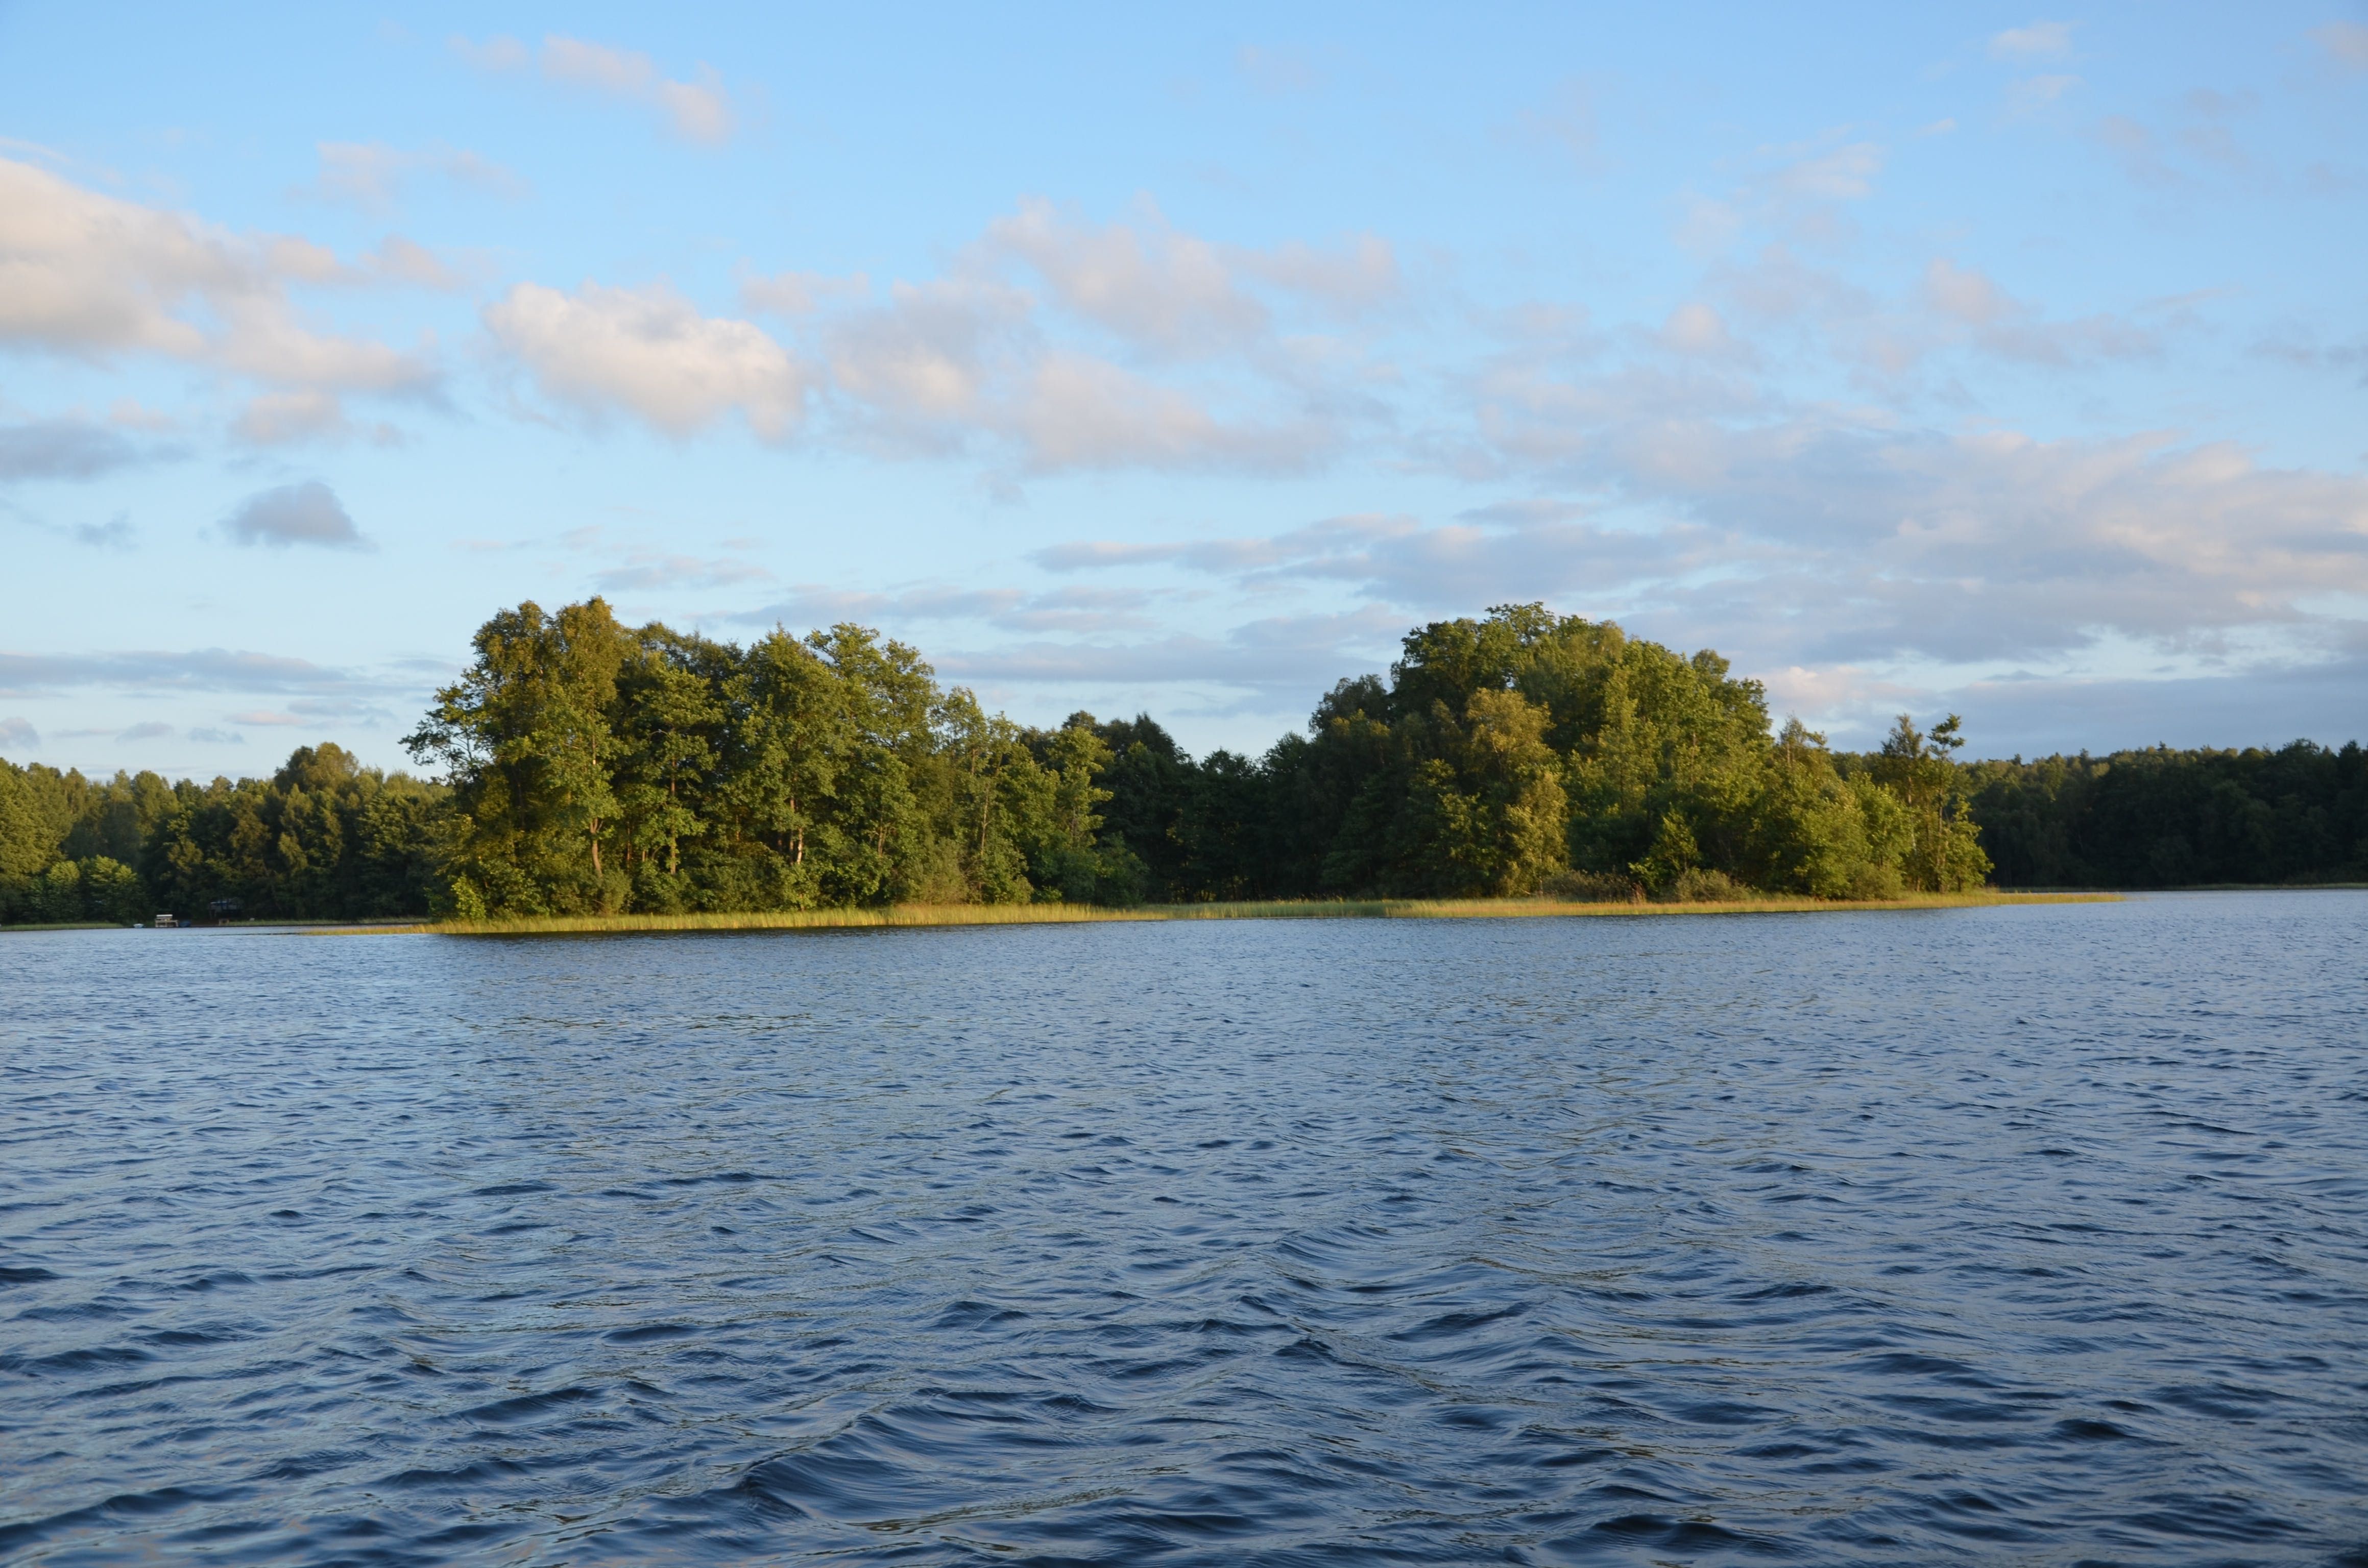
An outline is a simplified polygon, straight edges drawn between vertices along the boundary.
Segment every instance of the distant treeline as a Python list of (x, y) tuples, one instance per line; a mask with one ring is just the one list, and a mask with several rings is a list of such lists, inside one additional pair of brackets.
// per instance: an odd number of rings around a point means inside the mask
[(438, 869), (435, 835), (446, 790), (406, 777), (361, 768), (341, 747), (299, 747), (271, 778), (167, 783), (153, 771), (93, 784), (79, 773), (0, 762), (0, 920), (14, 922), (146, 921), (160, 910), (201, 918), (215, 901), (234, 902), (244, 917), (346, 918), (424, 913), (429, 907)]
[(2300, 740), (2275, 751), (2157, 749), (2081, 756), (1974, 763), (1963, 769), (1962, 785), (1999, 884), (2019, 887), (2164, 888), (2211, 885), (2368, 881), (2368, 756), (2355, 741), (2335, 750)]
[(1033, 730), (985, 711), (968, 689), (940, 687), (914, 649), (847, 623), (798, 639), (778, 631), (744, 647), (654, 625), (628, 629), (599, 598), (547, 614), (529, 602), (484, 624), (463, 677), (444, 690), (406, 744), (443, 782), (366, 769), (336, 745), (300, 748), (271, 779), (168, 784), (152, 773), (104, 782), (0, 761), (0, 920), (131, 920), (234, 903), (240, 918), (770, 909), (905, 902), (1157, 902), (1387, 895), (1703, 899), (1753, 889), (1850, 900), (2000, 883), (2134, 887), (2340, 880), (2368, 875), (2368, 771), (2358, 745), (1960, 764), (1953, 715), (1922, 732), (1904, 714), (1878, 752), (1839, 754), (1795, 722), (1772, 734), (1763, 690), (1708, 650), (1687, 656), (1600, 623), (1520, 605), (1413, 631), (1388, 676), (1345, 679), (1265, 755), (1190, 756), (1149, 717)]

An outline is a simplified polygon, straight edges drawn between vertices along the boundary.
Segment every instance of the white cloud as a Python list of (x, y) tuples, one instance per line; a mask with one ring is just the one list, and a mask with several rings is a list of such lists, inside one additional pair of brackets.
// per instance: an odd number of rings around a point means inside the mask
[(0, 744), (22, 751), (40, 747), (41, 736), (30, 722), (20, 717), (11, 717), (0, 720)]
[(455, 34), (448, 40), (448, 46), (455, 56), (474, 68), (491, 73), (506, 73), (524, 70), (531, 62), (531, 52), (521, 40), (498, 34), (479, 42)]
[(1727, 351), (1733, 345), (1724, 320), (1713, 307), (1700, 301), (1691, 301), (1674, 309), (1664, 324), (1661, 335), (1671, 347), (1687, 354), (1716, 354)]
[(2159, 347), (2154, 335), (2109, 312), (2074, 320), (2049, 319), (2009, 295), (1983, 272), (1938, 256), (1929, 264), (1924, 279), (1925, 298), (1934, 311), (1973, 330), (1973, 341), (1984, 350), (2005, 358), (2046, 365), (2066, 365), (2083, 358), (2128, 358), (2153, 354)]
[(2062, 21), (2036, 21), (2023, 27), (2006, 29), (1994, 35), (1989, 41), (1988, 51), (1993, 58), (2004, 60), (2026, 60), (2057, 57), (2069, 52), (2072, 46), (2071, 34), (2073, 24)]
[(542, 41), (541, 67), (545, 76), (626, 97), (638, 97), (648, 94), (658, 78), (654, 63), (648, 55), (552, 34)]
[[(2368, 480), (2303, 471), (2262, 469), (2232, 445), (2182, 445), (2164, 437), (2044, 442), (2006, 432), (1956, 437), (1795, 418), (1751, 427), (1696, 426), (1675, 446), (1663, 430), (1616, 432), (1590, 467), (1635, 499), (1649, 500), (1712, 528), (1726, 559), (1751, 563), (1743, 576), (1704, 578), (1685, 590), (1703, 623), (1735, 625), (1801, 663), (1917, 655), (1934, 659), (2032, 657), (2088, 647), (2105, 632), (2167, 648), (2210, 652), (2255, 633), (2302, 647), (2337, 624), (2305, 608), (2319, 595), (2368, 593)], [(1820, 607), (1815, 623), (1785, 626), (1787, 617), (1806, 604)]]
[(95, 687), (136, 691), (220, 690), (260, 693), (305, 692), (335, 696), (380, 689), (352, 675), (290, 657), (212, 648), (178, 653), (144, 651), (51, 655), (0, 653), (0, 693), (12, 697)]
[(775, 339), (749, 321), (703, 316), (690, 303), (663, 286), (638, 291), (587, 283), (572, 295), (537, 284), (520, 284), (484, 311), (485, 324), (499, 343), (526, 366), (545, 395), (596, 414), (621, 408), (672, 435), (688, 436), (736, 410), (759, 437), (772, 441), (788, 437), (803, 418), (809, 375)]
[(464, 279), (435, 252), (400, 236), (389, 236), (363, 260), (362, 270), (372, 278), (440, 290), (454, 290), (462, 287)]
[[(1564, 469), (1601, 501), (1585, 506), (1545, 495), (1480, 509), (1443, 524), (1395, 516), (1340, 517), (1273, 536), (1162, 541), (1080, 540), (1037, 552), (1040, 568), (1131, 579), (1150, 569), (1204, 573), (1248, 594), (1329, 585), (1360, 597), (1378, 626), (1513, 599), (1540, 599), (1686, 647), (1711, 641), (1748, 673), (1772, 671), (1781, 702), (1816, 713), (1897, 710), (1906, 694), (1933, 691), (1936, 668), (1956, 681), (2016, 677), (2055, 688), (2137, 664), (2193, 676), (2309, 669), (2368, 647), (2368, 479), (2264, 466), (2232, 446), (2156, 437), (2044, 442), (2005, 432), (1961, 436), (1845, 421), (1819, 410), (1756, 422), (1649, 418), (1597, 427)], [(1204, 638), (1172, 638), (1138, 646), (1039, 644), (968, 657), (963, 667), (1010, 680), (1233, 679), (1228, 648)]]
[(280, 486), (256, 494), (223, 519), (223, 527), (241, 545), (261, 543), (280, 549), (298, 544), (349, 549), (370, 549), (336, 496), (325, 484), (313, 481)]
[(1016, 214), (990, 224), (985, 240), (990, 248), (1020, 258), (1037, 270), (1064, 307), (1132, 340), (1169, 352), (1201, 349), (1264, 332), (1269, 321), (1265, 306), (1241, 290), (1217, 246), (1155, 222), (1139, 227), (1117, 223), (1096, 229), (1064, 222), (1048, 201), (1030, 200)]
[(1012, 588), (962, 588), (934, 585), (909, 586), (888, 592), (865, 592), (801, 583), (783, 598), (731, 619), (747, 623), (814, 626), (849, 620), (897, 628), (918, 622), (980, 622), (1002, 629), (1032, 631), (1099, 632), (1142, 628), (1153, 624), (1142, 613), (1153, 596), (1139, 590), (1069, 586), (1032, 593)]
[(596, 574), (595, 584), (605, 592), (721, 587), (771, 577), (770, 572), (751, 562), (731, 559), (711, 560), (676, 553), (638, 552), (625, 564)]
[(497, 36), (478, 43), (458, 36), (449, 41), (455, 55), (477, 69), (497, 74), (517, 73), (536, 60), (545, 79), (653, 108), (675, 133), (689, 141), (717, 146), (730, 140), (737, 126), (734, 104), (717, 72), (703, 63), (697, 67), (692, 79), (668, 79), (646, 53), (552, 33), (545, 37), (538, 52), (513, 38)]
[(88, 480), (149, 460), (151, 451), (115, 430), (80, 419), (55, 419), (0, 427), (0, 483), (31, 480)]
[[(483, 312), (488, 331), (550, 398), (595, 413), (625, 413), (675, 435), (689, 435), (737, 409), (764, 437), (782, 439), (813, 410), (825, 438), (891, 452), (973, 455), (993, 464), (998, 487), (1020, 475), (1084, 469), (1272, 471), (1308, 465), (1339, 448), (1346, 424), (1388, 417), (1378, 391), (1394, 384), (1395, 368), (1372, 362), (1349, 332), (1284, 331), (1310, 315), (1355, 319), (1391, 301), (1401, 288), (1395, 256), (1385, 241), (1356, 235), (1331, 245), (1224, 246), (1171, 230), (1155, 212), (1138, 222), (1093, 226), (1066, 220), (1042, 201), (996, 222), (941, 275), (874, 291), (868, 279), (796, 271), (741, 278), (740, 308), (772, 317), (779, 335), (743, 318), (710, 315), (664, 286), (634, 291), (588, 281), (573, 293), (521, 283)], [(604, 79), (634, 80), (628, 65), (600, 61)]]
[(1175, 230), (1153, 209), (1138, 222), (1095, 226), (1064, 217), (1048, 200), (1029, 199), (1016, 212), (989, 225), (982, 246), (989, 257), (1019, 259), (1043, 279), (1056, 304), (1144, 349), (1169, 356), (1206, 355), (1238, 348), (1272, 332), (1275, 312), (1250, 286), (1255, 284), (1323, 311), (1355, 312), (1395, 296), (1402, 285), (1394, 250), (1377, 235), (1355, 235), (1328, 250), (1295, 243), (1269, 248), (1223, 245)]
[(1945, 258), (1936, 257), (1929, 264), (1925, 280), (1926, 295), (1935, 309), (1975, 326), (1987, 326), (2014, 309), (2013, 304), (1987, 276), (1972, 268), (1960, 268)]
[(742, 306), (749, 311), (790, 317), (807, 316), (839, 300), (860, 300), (870, 293), (870, 281), (861, 274), (845, 278), (813, 272), (791, 270), (770, 275), (746, 276), (742, 279), (739, 290)]
[(2311, 36), (2334, 61), (2354, 69), (2368, 69), (2368, 24), (2338, 21), (2328, 24), (2314, 30)]
[(655, 89), (655, 99), (677, 132), (687, 140), (717, 145), (728, 140), (735, 128), (731, 101), (716, 73), (702, 65), (698, 82), (662, 81)]
[(314, 145), (320, 168), (313, 181), (298, 193), (318, 201), (348, 203), (376, 215), (390, 211), (399, 203), (405, 185), (417, 174), (433, 174), (506, 199), (515, 199), (526, 195), (526, 182), (511, 171), (472, 152), (439, 146), (412, 151), (376, 142), (320, 142)]
[(348, 420), (342, 400), (333, 393), (313, 388), (262, 393), (249, 401), (233, 422), (231, 429), (239, 439), (256, 446), (274, 446), (317, 440), (336, 440), (364, 434), (381, 446), (398, 445), (402, 437), (393, 427), (382, 423), (361, 431)]
[(1259, 694), (1259, 709), (1305, 711), (1318, 695), (1342, 676), (1383, 664), (1406, 629), (1404, 615), (1377, 605), (1348, 610), (1267, 617), (1236, 625), (1222, 636), (1178, 634), (1140, 642), (1033, 642), (986, 650), (951, 652), (934, 661), (940, 672), (955, 678), (1021, 684), (1097, 685), (1180, 684), (1229, 687)]
[(435, 377), (425, 353), (406, 353), (371, 339), (323, 335), (302, 323), (285, 296), (288, 282), (342, 281), (351, 273), (324, 248), (290, 236), (234, 237), (189, 219), (97, 194), (26, 164), (0, 158), (0, 342), (87, 357), (138, 351), (203, 363), (281, 384), (390, 392), (423, 390)]
[(2021, 78), (2009, 85), (2007, 95), (2009, 112), (2019, 115), (2035, 114), (2058, 101), (2082, 84), (2080, 76), (2066, 74), (2050, 74)]
[(1042, 471), (1141, 466), (1161, 468), (1295, 469), (1309, 463), (1330, 444), (1327, 433), (1308, 422), (1276, 425), (1229, 425), (1218, 420), (1190, 396), (1098, 359), (1055, 352), (1040, 361), (1013, 420), (1031, 468)]
[(1884, 149), (1870, 142), (1856, 142), (1792, 162), (1775, 176), (1776, 187), (1791, 196), (1826, 202), (1862, 200), (1873, 194), (1874, 179), (1880, 175), (1884, 164)]
[(120, 513), (104, 524), (78, 524), (72, 530), (75, 542), (92, 547), (124, 551), (132, 549), (136, 540), (136, 532), (127, 514)]

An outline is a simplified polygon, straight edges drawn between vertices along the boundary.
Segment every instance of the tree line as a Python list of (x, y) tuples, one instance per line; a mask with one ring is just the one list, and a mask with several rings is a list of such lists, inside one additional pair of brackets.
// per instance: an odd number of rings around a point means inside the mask
[(2368, 782), (2358, 745), (1961, 763), (1954, 715), (1921, 729), (1905, 714), (1875, 752), (1839, 753), (1794, 720), (1772, 729), (1763, 689), (1709, 650), (1686, 655), (1602, 623), (1517, 605), (1414, 630), (1388, 672), (1339, 681), (1306, 725), (1255, 757), (1220, 750), (1194, 759), (1149, 717), (1026, 728), (939, 681), (914, 648), (848, 623), (796, 639), (780, 629), (744, 646), (653, 625), (628, 628), (597, 597), (548, 613), (529, 601), (484, 623), (461, 678), (443, 689), (405, 744), (436, 781), (368, 768), (333, 744), (300, 748), (270, 778), (168, 783), (151, 772), (104, 781), (0, 761), (0, 921), (140, 920), (156, 910), (285, 918), (757, 910), (890, 903), (1154, 902), (1375, 896), (1707, 899), (1750, 890), (1858, 900), (1983, 884), (2149, 886), (2332, 880), (2368, 873)]
[(0, 923), (145, 922), (161, 910), (202, 918), (217, 902), (240, 917), (345, 919), (422, 914), (431, 907), (439, 869), (437, 835), (445, 790), (404, 775), (364, 768), (343, 748), (328, 744), (301, 747), (268, 779), (167, 782), (153, 771), (92, 783), (78, 772), (0, 762)]

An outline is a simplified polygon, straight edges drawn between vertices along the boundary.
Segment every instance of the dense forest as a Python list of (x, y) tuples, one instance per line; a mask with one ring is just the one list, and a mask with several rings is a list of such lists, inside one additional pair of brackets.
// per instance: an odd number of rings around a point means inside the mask
[(797, 639), (779, 630), (746, 646), (618, 620), (599, 598), (548, 613), (529, 602), (485, 623), (463, 676), (442, 691), (406, 744), (439, 782), (366, 768), (335, 744), (300, 748), (271, 778), (167, 783), (151, 772), (104, 781), (0, 761), (0, 921), (133, 921), (158, 911), (268, 919), (789, 908), (903, 902), (1160, 902), (1383, 895), (1708, 899), (1748, 889), (1851, 900), (1982, 885), (2152, 887), (2368, 878), (2368, 767), (2357, 744), (1962, 763), (1953, 715), (1922, 731), (1905, 714), (1875, 753), (1837, 753), (1795, 721), (1772, 730), (1763, 690), (1708, 650), (1688, 656), (1600, 623), (1519, 605), (1412, 631), (1388, 674), (1343, 680), (1262, 756), (1188, 755), (1149, 717), (1025, 728), (942, 685), (913, 649), (848, 623)]

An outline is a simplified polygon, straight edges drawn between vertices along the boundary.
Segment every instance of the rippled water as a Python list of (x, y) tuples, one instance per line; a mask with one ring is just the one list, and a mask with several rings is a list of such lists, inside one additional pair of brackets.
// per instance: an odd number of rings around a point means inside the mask
[(2112, 905), (1932, 913), (1478, 922), (1290, 922), (521, 940), (123, 932), (0, 937), (0, 1557), (48, 1562), (208, 1559), (317, 1562), (713, 1561), (1237, 1562), (2368, 1562), (2368, 895), (2334, 892), (2156, 898)]

